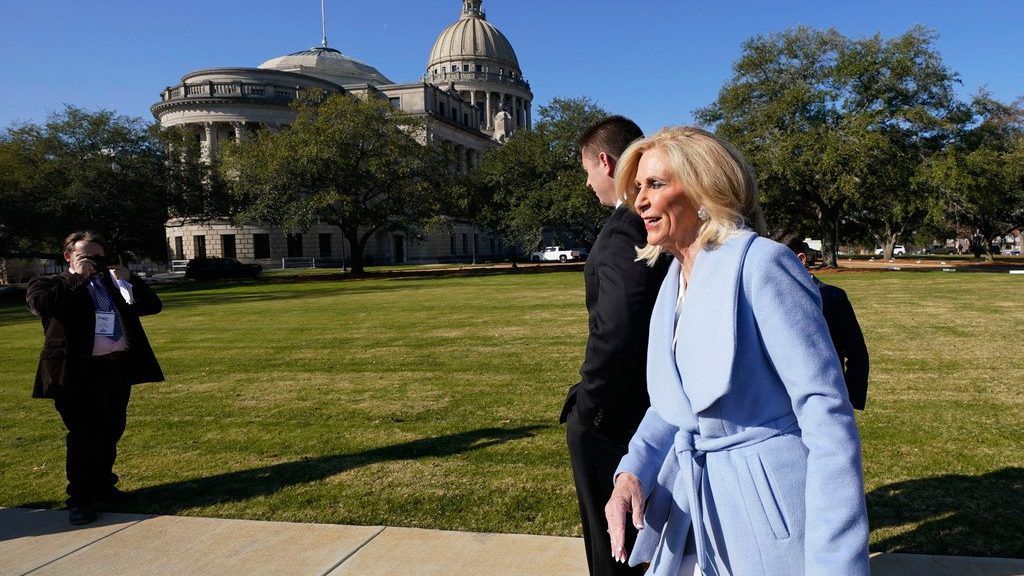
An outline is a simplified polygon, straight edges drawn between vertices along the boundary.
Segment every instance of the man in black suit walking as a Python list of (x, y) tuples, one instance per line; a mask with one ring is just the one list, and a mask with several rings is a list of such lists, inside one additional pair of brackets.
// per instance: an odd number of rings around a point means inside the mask
[(29, 309), (42, 320), (44, 342), (36, 374), (33, 397), (52, 399), (68, 431), (66, 438), (66, 462), (69, 523), (76, 525), (89, 523), (97, 519), (97, 502), (112, 500), (123, 494), (115, 487), (118, 477), (113, 472), (117, 444), (126, 427), (126, 413), (131, 386), (137, 383), (163, 380), (163, 375), (141, 325), (139, 316), (158, 313), (162, 307), (161, 301), (138, 276), (130, 274), (124, 266), (108, 266), (105, 240), (92, 232), (76, 232), (67, 237), (63, 253), (70, 270), (59, 274), (33, 278), (29, 284), (26, 298)]
[[(646, 353), (651, 312), (668, 265), (667, 259), (653, 268), (636, 261), (636, 248), (646, 244), (646, 231), (642, 220), (616, 197), (614, 182), (615, 165), (620, 155), (632, 141), (644, 135), (636, 124), (622, 116), (611, 116), (600, 121), (588, 129), (580, 139), (581, 161), (587, 173), (587, 183), (601, 204), (614, 208), (595, 241), (585, 266), (586, 303), (589, 317), (589, 334), (579, 383), (570, 388), (560, 419), (567, 424), (567, 440), (579, 506), (589, 569), (592, 576), (643, 574), (643, 569), (616, 563), (612, 557), (604, 510), (613, 488), (613, 473), (628, 448), (628, 443), (649, 406), (646, 384)], [(635, 532), (629, 536), (629, 545), (635, 537)]]
[[(822, 300), (822, 310), (828, 326), (831, 338), (843, 368), (845, 382), (848, 389), (849, 398), (853, 407), (859, 410), (865, 410), (869, 370), (869, 357), (863, 334), (847, 295), (844, 290), (820, 281), (817, 277), (811, 276), (818, 287)], [(794, 238), (787, 245), (797, 256), (803, 264), (807, 266), (807, 253), (809, 248), (804, 241)]]

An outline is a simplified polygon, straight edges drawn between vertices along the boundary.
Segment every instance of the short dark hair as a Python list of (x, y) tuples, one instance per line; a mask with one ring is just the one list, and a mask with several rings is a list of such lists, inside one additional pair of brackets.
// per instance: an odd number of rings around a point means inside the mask
[(633, 141), (643, 137), (643, 132), (635, 122), (621, 115), (613, 115), (602, 119), (591, 126), (583, 133), (578, 142), (581, 152), (585, 152), (588, 148), (595, 153), (604, 153), (616, 160)]
[(64, 239), (64, 252), (73, 252), (76, 244), (81, 241), (97, 243), (103, 247), (105, 253), (109, 251), (109, 247), (107, 241), (98, 233), (86, 230), (84, 231), (77, 231), (70, 234)]
[(806, 254), (810, 251), (808, 244), (802, 240), (798, 237), (794, 237), (787, 243), (787, 247), (791, 250), (796, 254)]

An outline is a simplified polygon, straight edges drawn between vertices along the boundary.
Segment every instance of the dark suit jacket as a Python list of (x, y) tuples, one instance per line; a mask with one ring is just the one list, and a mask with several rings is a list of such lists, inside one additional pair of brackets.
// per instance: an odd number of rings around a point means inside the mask
[(865, 408), (868, 383), (869, 359), (864, 337), (851, 304), (845, 291), (839, 288), (822, 282), (815, 277), (814, 279), (821, 293), (823, 313), (827, 323), (833, 343), (843, 367), (845, 382), (848, 389), (850, 401), (854, 408), (861, 410)]
[(589, 334), (579, 383), (570, 388), (561, 416), (562, 423), (575, 405), (580, 422), (595, 429), (633, 434), (649, 405), (646, 383), (646, 356), (651, 312), (670, 260), (664, 257), (653, 269), (644, 262), (636, 262), (635, 247), (646, 245), (646, 231), (642, 220), (623, 204), (615, 209), (604, 225), (593, 246), (585, 266), (586, 303), (589, 316)]
[[(36, 277), (29, 282), (26, 298), (29, 310), (41, 318), (45, 338), (36, 374), (33, 396), (53, 398), (64, 392), (75, 390), (83, 381), (92, 352), (95, 327), (95, 311), (93, 302), (86, 287), (86, 278), (81, 275), (66, 273)], [(135, 303), (130, 305), (126, 303), (107, 273), (103, 273), (102, 279), (115, 304), (129, 339), (129, 348), (126, 359), (126, 373), (130, 384), (163, 380), (163, 375), (140, 322), (139, 316), (158, 313), (162, 307), (161, 299), (135, 274), (130, 276)]]

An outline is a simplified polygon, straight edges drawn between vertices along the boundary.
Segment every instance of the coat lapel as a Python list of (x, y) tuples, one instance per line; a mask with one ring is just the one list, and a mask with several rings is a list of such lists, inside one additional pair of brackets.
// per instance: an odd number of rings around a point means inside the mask
[(673, 259), (661, 287), (651, 318), (650, 335), (648, 353), (648, 391), (652, 405), (660, 416), (667, 422), (681, 428), (686, 427), (692, 419), (689, 415), (689, 402), (684, 394), (679, 374), (672, 350), (675, 322), (675, 305), (678, 297), (680, 261)]
[[(745, 228), (716, 248), (702, 250), (695, 261), (681, 315), (675, 359), (683, 390), (694, 414), (706, 409), (730, 390), (736, 343), (738, 296), (743, 260), (749, 246), (757, 235)], [(678, 269), (675, 280), (678, 286)]]

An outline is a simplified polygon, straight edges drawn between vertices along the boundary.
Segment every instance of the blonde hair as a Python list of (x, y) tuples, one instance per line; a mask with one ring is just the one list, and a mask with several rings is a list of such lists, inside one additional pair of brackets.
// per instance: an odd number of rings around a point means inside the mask
[[(759, 202), (756, 181), (752, 168), (732, 145), (707, 131), (693, 127), (665, 127), (650, 137), (635, 141), (625, 150), (617, 165), (615, 177), (616, 195), (635, 211), (635, 200), (639, 191), (635, 181), (641, 156), (649, 150), (658, 149), (666, 154), (675, 176), (683, 188), (685, 196), (694, 206), (704, 208), (708, 217), (701, 225), (696, 242), (713, 249), (745, 224), (762, 236), (766, 227)], [(646, 260), (652, 267), (663, 250), (658, 246), (647, 245), (637, 249), (637, 260)]]

